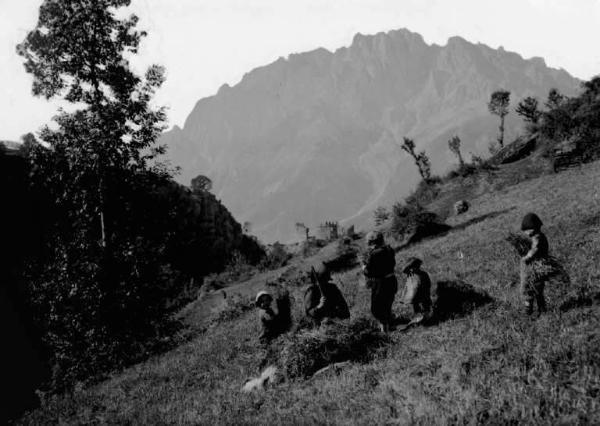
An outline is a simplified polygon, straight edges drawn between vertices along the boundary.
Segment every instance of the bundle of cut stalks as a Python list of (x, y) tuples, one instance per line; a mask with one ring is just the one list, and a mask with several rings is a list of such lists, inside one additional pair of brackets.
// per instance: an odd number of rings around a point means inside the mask
[(531, 249), (531, 241), (527, 238), (521, 235), (514, 233), (509, 233), (505, 240), (511, 244), (521, 258), (523, 256)]
[(360, 318), (349, 322), (336, 322), (311, 330), (305, 330), (288, 337), (285, 343), (278, 362), (288, 378), (308, 378), (321, 369), (331, 364), (346, 361), (367, 362), (373, 358), (380, 347), (389, 341), (389, 337), (379, 332), (371, 320), (364, 318)]
[[(570, 282), (569, 276), (565, 269), (559, 260), (553, 256), (549, 256), (544, 258), (534, 260), (530, 263), (526, 264), (522, 261), (521, 266), (521, 274), (525, 276), (527, 281), (531, 283), (550, 280), (557, 278), (566, 283)], [(525, 256), (531, 247), (531, 241), (525, 237), (511, 232), (506, 239), (514, 248), (520, 257)]]

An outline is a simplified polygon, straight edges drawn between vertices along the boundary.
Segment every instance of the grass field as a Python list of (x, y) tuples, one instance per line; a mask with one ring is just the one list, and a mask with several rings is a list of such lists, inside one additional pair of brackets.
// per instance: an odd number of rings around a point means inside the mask
[[(289, 380), (259, 393), (243, 394), (239, 390), (247, 379), (258, 374), (263, 351), (256, 342), (258, 330), (255, 311), (243, 311), (207, 328), (176, 349), (121, 372), (100, 384), (46, 400), (42, 407), (26, 415), (20, 422), (35, 424), (53, 423), (220, 424), (313, 424), (482, 424), (600, 424), (600, 305), (594, 304), (591, 295), (600, 292), (600, 163), (596, 162), (555, 175), (547, 175), (471, 199), (469, 213), (449, 220), (454, 229), (440, 238), (428, 240), (397, 253), (399, 266), (408, 256), (419, 255), (434, 281), (459, 279), (488, 291), (495, 301), (469, 315), (432, 326), (392, 333), (390, 343), (376, 350), (375, 359), (366, 364), (354, 363), (339, 371), (305, 380)], [(516, 232), (523, 214), (533, 210), (543, 218), (552, 253), (562, 261), (571, 275), (571, 285), (552, 283), (546, 290), (551, 312), (537, 319), (524, 318), (518, 296), (518, 258), (504, 238), (511, 231)], [(368, 316), (368, 294), (357, 286), (357, 271), (350, 271), (336, 277), (348, 299), (353, 317)], [(250, 286), (227, 289), (230, 300), (238, 290), (245, 299), (262, 284), (258, 276)], [(187, 320), (206, 321), (206, 315), (193, 315), (193, 309), (204, 309), (200, 302), (187, 309)], [(301, 288), (295, 287), (296, 312), (298, 316)], [(573, 300), (569, 309), (558, 309), (568, 298)], [(405, 309), (398, 301), (393, 309), (400, 315)]]

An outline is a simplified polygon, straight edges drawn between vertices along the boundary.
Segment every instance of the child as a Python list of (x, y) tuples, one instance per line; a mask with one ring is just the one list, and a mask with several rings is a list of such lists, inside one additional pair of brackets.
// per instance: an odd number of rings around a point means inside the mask
[(276, 311), (271, 307), (274, 299), (271, 293), (263, 290), (256, 295), (255, 304), (259, 310), (258, 315), (261, 328), (261, 332), (259, 336), (259, 341), (263, 344), (268, 344), (275, 338), (288, 330), (291, 324), (291, 315), (289, 295), (285, 291), (283, 294), (279, 294), (275, 303), (276, 307)]
[(415, 315), (422, 315), (425, 317), (430, 314), (431, 306), (431, 297), (430, 293), (431, 289), (431, 281), (429, 275), (424, 271), (421, 268), (422, 261), (414, 256), (408, 259), (408, 260), (403, 270), (407, 277), (404, 297), (404, 303), (411, 305), (413, 308)]
[(547, 281), (555, 272), (555, 267), (552, 263), (549, 254), (549, 245), (546, 236), (542, 233), (541, 228), (543, 224), (540, 218), (535, 213), (529, 213), (524, 216), (521, 226), (521, 230), (531, 239), (531, 246), (529, 250), (521, 259), (521, 277), (520, 283), (521, 294), (524, 300), (525, 312), (528, 315), (532, 315), (534, 300), (537, 305), (538, 315), (546, 311), (546, 303), (544, 295), (544, 289)]

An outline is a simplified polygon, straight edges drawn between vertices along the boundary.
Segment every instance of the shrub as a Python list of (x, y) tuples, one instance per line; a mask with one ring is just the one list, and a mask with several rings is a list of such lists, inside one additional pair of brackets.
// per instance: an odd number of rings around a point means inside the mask
[(212, 325), (220, 324), (226, 322), (231, 321), (238, 318), (255, 307), (253, 299), (250, 297), (245, 297), (235, 294), (233, 296), (226, 299), (225, 305), (223, 308), (213, 315), (209, 323)]
[(445, 232), (449, 230), (450, 226), (446, 225), (437, 214), (426, 210), (418, 203), (398, 203), (393, 206), (392, 226), (391, 230), (394, 235), (401, 239), (410, 236), (408, 243), (415, 242), (423, 238)]
[(386, 222), (390, 217), (390, 213), (388, 209), (387, 208), (382, 206), (378, 206), (374, 211), (373, 213), (375, 226), (379, 226)]
[(322, 248), (328, 244), (324, 241), (316, 238), (310, 238), (302, 242), (301, 250), (302, 256), (306, 258), (312, 256), (318, 252)]
[(324, 262), (332, 271), (337, 272), (346, 270), (352, 268), (358, 264), (358, 247), (350, 238), (346, 237), (338, 240), (335, 255), (330, 258), (325, 260)]
[(267, 253), (260, 265), (262, 269), (272, 270), (281, 268), (281, 267), (285, 266), (292, 256), (286, 249), (284, 245), (276, 241), (267, 251)]

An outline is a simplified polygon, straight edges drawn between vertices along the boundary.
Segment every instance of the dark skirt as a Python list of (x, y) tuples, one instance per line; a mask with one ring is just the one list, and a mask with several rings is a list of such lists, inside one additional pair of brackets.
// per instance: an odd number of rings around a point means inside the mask
[(380, 279), (369, 279), (371, 287), (371, 313), (377, 320), (383, 323), (389, 324), (393, 318), (391, 309), (398, 289), (398, 283), (394, 273)]

